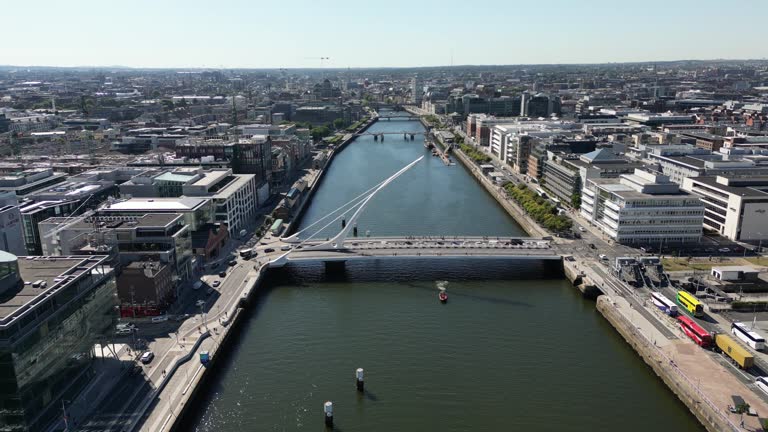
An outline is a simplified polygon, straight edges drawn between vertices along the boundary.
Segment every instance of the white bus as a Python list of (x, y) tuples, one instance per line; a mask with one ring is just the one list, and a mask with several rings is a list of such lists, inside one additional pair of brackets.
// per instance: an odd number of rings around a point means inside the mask
[(653, 292), (651, 296), (651, 299), (654, 305), (655, 305), (666, 314), (670, 316), (676, 316), (678, 313), (677, 305), (662, 294), (661, 293)]
[(765, 340), (762, 336), (748, 328), (745, 324), (736, 322), (732, 324), (732, 332), (736, 337), (740, 339), (752, 348), (756, 350), (760, 350), (764, 349), (765, 345)]
[(757, 377), (755, 383), (757, 388), (758, 388), (767, 394), (768, 394), (768, 377)]

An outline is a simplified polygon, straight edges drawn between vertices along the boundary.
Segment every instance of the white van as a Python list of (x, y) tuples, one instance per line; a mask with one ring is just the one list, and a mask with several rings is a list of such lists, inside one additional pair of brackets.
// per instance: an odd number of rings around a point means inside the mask
[(600, 260), (608, 260), (608, 256), (604, 254), (600, 254), (599, 257)]

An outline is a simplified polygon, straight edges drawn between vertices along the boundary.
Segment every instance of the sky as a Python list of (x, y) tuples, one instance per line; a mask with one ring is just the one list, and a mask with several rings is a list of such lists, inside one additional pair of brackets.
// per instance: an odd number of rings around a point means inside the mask
[(193, 68), (410, 67), (451, 65), (592, 63), (705, 59), (755, 59), (768, 57), (765, 20), (768, 15), (768, 0), (742, 0), (736, 3), (719, 0), (647, 0), (628, 2), (617, 0), (487, 0), (476, 2), (465, 0), (390, 0), (386, 1), (346, 0), (43, 0), (29, 1), (5, 0), (2, 6), (0, 65), (37, 66), (115, 66)]

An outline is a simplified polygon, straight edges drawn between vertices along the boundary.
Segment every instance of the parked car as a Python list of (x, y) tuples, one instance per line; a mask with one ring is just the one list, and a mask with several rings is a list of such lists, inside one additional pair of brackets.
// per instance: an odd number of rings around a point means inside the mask
[(142, 354), (140, 361), (144, 364), (148, 364), (153, 360), (155, 355), (152, 351), (147, 351)]
[(271, 248), (267, 248), (263, 251), (266, 253), (276, 252), (275, 251), (275, 249)]
[(196, 301), (196, 303), (195, 303), (197, 307), (200, 307), (206, 304), (206, 301), (201, 299), (201, 300)]
[(226, 277), (226, 271), (222, 271), (217, 275), (222, 278)]
[(579, 226), (579, 231), (584, 232), (588, 231), (585, 229), (587, 228), (582, 227), (584, 226)]
[(128, 328), (118, 328), (115, 333), (117, 334), (115, 335), (130, 335), (133, 331), (132, 329)]
[(213, 288), (214, 287), (219, 287), (221, 283), (219, 280), (217, 280), (212, 283)]
[(281, 247), (281, 251), (287, 251), (291, 250), (291, 246), (289, 245), (285, 245)]
[(599, 257), (600, 260), (606, 260), (606, 261), (608, 260), (608, 256), (604, 254), (600, 254)]
[(166, 315), (162, 315), (160, 316), (156, 316), (151, 319), (151, 322), (154, 323), (159, 323), (163, 322), (168, 321), (168, 316)]
[(730, 248), (724, 247), (725, 248), (720, 248), (719, 247), (718, 252), (725, 253), (729, 253), (731, 251)]
[(228, 264), (231, 267), (237, 265), (237, 261), (233, 259), (234, 260), (229, 261)]

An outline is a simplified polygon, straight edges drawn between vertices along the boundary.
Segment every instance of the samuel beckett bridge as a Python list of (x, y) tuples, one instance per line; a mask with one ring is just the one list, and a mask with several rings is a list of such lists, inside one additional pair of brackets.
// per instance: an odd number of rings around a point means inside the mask
[[(440, 236), (377, 237), (361, 236), (357, 227), (357, 219), (376, 194), (425, 158), (422, 156), (407, 165), (388, 178), (382, 181), (295, 234), (281, 238), (268, 244), (264, 251), (271, 267), (279, 267), (291, 262), (305, 262), (309, 261), (330, 263), (363, 260), (441, 258), (441, 259), (494, 258), (532, 259), (539, 260), (561, 260), (561, 254), (555, 251), (548, 240), (524, 237)], [(324, 238), (315, 238), (328, 227), (340, 224), (342, 228), (335, 236)]]

